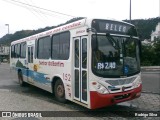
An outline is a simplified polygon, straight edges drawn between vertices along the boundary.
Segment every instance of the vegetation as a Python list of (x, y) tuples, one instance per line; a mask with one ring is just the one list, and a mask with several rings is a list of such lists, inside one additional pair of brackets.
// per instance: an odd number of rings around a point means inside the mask
[[(143, 19), (140, 19), (132, 20), (131, 23), (135, 25), (137, 29), (138, 34), (141, 38), (142, 40), (146, 39), (150, 39), (151, 38), (150, 34), (151, 36), (152, 31), (155, 31), (156, 26), (158, 23), (159, 21), (160, 23), (160, 17), (156, 17), (158, 18)], [(125, 20), (123, 21), (129, 22), (131, 21), (127, 20)]]
[[(141, 65), (146, 66), (160, 65), (160, 38), (157, 38), (152, 44), (147, 46), (143, 45), (142, 46), (142, 52), (141, 61)], [(138, 33), (139, 37), (140, 35), (141, 40), (148, 39), (150, 39), (151, 32), (155, 30), (156, 26), (160, 20), (160, 17), (156, 17), (158, 18), (142, 19), (132, 20), (131, 23), (135, 25), (137, 29)], [(48, 30), (52, 29), (53, 28), (58, 27), (65, 24), (78, 20), (84, 18), (82, 17), (77, 17), (79, 18), (74, 18), (70, 20), (63, 24), (61, 24), (57, 26), (47, 27), (42, 29), (34, 30), (26, 30), (18, 31), (13, 34), (8, 34), (0, 38), (0, 44), (5, 44), (10, 45), (11, 42), (15, 40), (19, 39), (35, 34)], [(130, 22), (129, 20), (125, 20), (123, 21)]]
[(142, 50), (141, 63), (142, 66), (156, 66), (154, 65), (158, 66), (156, 65), (160, 66), (160, 38), (156, 38), (158, 39), (155, 39), (154, 43), (152, 45), (146, 46), (142, 46)]
[(52, 29), (56, 27), (57, 27), (73, 22), (81, 19), (84, 17), (77, 17), (79, 18), (74, 18), (70, 20), (65, 23), (55, 26), (42, 28), (37, 30), (26, 30), (18, 31), (13, 34), (7, 34), (1, 38), (0, 39), (0, 44), (10, 45), (11, 42), (15, 40), (21, 39), (22, 38), (27, 37), (31, 35), (32, 35), (45, 31)]

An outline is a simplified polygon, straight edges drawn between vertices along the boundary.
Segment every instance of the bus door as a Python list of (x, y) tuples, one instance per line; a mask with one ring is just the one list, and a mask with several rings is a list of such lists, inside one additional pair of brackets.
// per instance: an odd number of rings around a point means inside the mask
[(87, 64), (87, 60), (88, 52), (87, 51), (88, 47), (87, 49), (88, 43), (87, 45), (88, 39), (87, 41), (88, 37), (89, 36), (80, 36), (82, 37), (78, 37), (74, 38), (74, 56), (73, 54), (74, 58), (74, 99), (83, 103), (86, 103), (87, 105), (88, 98), (87, 100), (88, 92), (88, 77)]
[(33, 84), (33, 78), (34, 80), (33, 75), (33, 53), (34, 47), (32, 46), (28, 46), (27, 49), (27, 81), (32, 84)]

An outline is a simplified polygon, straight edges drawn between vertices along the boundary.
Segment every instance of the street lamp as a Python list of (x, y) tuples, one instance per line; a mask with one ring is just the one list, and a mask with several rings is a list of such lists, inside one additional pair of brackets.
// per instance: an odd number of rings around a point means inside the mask
[(159, 18), (160, 16), (160, 0), (159, 1)]
[(8, 35), (9, 33), (9, 24), (6, 24), (4, 25), (8, 27)]
[(130, 1), (130, 24), (131, 22), (131, 0)]

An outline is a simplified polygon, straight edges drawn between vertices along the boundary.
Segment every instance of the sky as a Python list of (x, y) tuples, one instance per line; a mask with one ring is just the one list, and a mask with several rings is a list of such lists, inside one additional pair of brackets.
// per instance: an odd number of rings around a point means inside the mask
[[(9, 33), (12, 34), (16, 32), (16, 31), (27, 30), (34, 30), (48, 26), (55, 26), (73, 18), (74, 17), (83, 17), (94, 18), (111, 19), (122, 20), (129, 19), (130, 0), (0, 0), (0, 38), (7, 34), (8, 32), (8, 26), (5, 25), (9, 23)], [(134, 19), (146, 19), (151, 18), (160, 17), (160, 0), (131, 0), (132, 5), (131, 8), (131, 18)], [(38, 9), (30, 6), (35, 6), (43, 9)], [(42, 10), (46, 9), (49, 11)], [(63, 14), (58, 14), (61, 13)]]

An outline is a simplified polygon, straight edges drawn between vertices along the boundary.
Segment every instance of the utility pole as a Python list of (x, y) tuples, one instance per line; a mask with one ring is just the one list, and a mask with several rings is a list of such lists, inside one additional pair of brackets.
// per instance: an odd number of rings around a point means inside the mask
[(159, 1), (159, 18), (160, 16), (160, 0)]
[[(8, 56), (7, 53), (5, 53), (5, 51), (4, 51), (4, 54), (6, 54), (1, 60), (2, 62), (4, 58), (8, 60), (9, 61), (9, 56), (10, 54), (8, 53)], [(7, 34), (9, 38), (9, 24), (5, 24), (5, 26), (7, 26), (8, 27), (8, 34)], [(5, 46), (4, 46), (4, 49), (5, 49)], [(9, 50), (9, 51), (11, 51)], [(10, 48), (9, 48), (10, 49)]]
[(8, 36), (9, 34), (9, 24), (6, 24), (4, 25), (8, 27)]
[(130, 1), (130, 16), (129, 14), (130, 18), (130, 24), (131, 22), (131, 0)]

